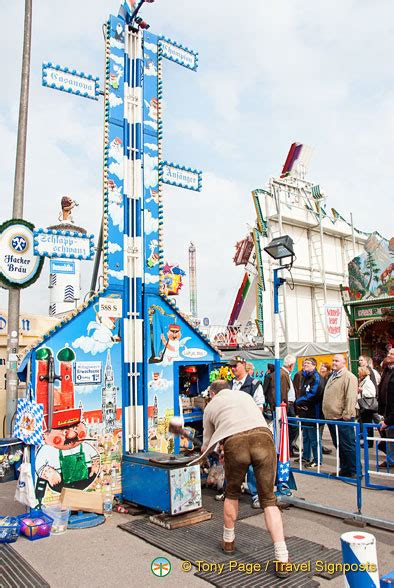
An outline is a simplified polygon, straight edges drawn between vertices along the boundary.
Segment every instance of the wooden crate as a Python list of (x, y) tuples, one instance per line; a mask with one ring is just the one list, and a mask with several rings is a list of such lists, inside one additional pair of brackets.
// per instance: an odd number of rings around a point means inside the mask
[(152, 515), (148, 518), (152, 523), (167, 529), (174, 529), (197, 524), (209, 520), (213, 517), (213, 514), (207, 511), (203, 507), (195, 511), (172, 516), (164, 513)]

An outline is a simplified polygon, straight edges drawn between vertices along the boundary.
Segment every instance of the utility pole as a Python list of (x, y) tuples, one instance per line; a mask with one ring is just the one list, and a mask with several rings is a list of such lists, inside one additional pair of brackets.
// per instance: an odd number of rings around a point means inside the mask
[(196, 264), (196, 249), (195, 245), (191, 241), (189, 248), (189, 286), (190, 308), (190, 312), (193, 318), (197, 318), (197, 287)]
[[(12, 218), (17, 219), (23, 219), (26, 148), (28, 111), (30, 71), (32, 18), (32, 0), (25, 0), (25, 9), (22, 66), (18, 129), (14, 185)], [(9, 287), (8, 316), (7, 352), (6, 396), (7, 400), (6, 413), (6, 429), (10, 437), (13, 417), (16, 411), (18, 391), (18, 384), (16, 355), (19, 349), (20, 289)]]

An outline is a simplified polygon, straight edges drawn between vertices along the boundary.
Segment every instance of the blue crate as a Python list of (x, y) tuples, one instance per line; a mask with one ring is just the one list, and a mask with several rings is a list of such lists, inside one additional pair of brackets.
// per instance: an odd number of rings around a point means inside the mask
[(11, 446), (14, 450), (18, 449), (22, 449), (23, 443), (22, 441), (17, 438), (0, 438), (0, 454), (8, 453), (8, 450)]
[[(7, 453), (14, 453), (18, 450), (22, 450), (24, 444), (17, 438), (0, 438), (0, 455), (3, 455)], [(13, 463), (9, 470), (2, 476), (0, 476), (0, 483), (2, 483), (18, 479), (19, 472), (18, 471), (22, 461), (22, 455), (19, 460)]]
[(18, 539), (20, 532), (20, 525), (19, 521), (17, 517), (7, 517), (9, 516), (4, 517), (0, 516), (0, 543), (10, 543), (14, 542)]
[[(21, 533), (31, 541), (33, 541), (47, 537), (50, 535), (53, 522), (53, 518), (49, 516), (40, 510), (36, 509), (31, 509), (29, 513), (25, 513), (17, 517), (19, 522), (21, 526)], [(40, 519), (44, 522), (37, 524), (30, 525), (26, 526), (24, 522), (27, 518), (31, 521), (34, 521), (34, 519)]]

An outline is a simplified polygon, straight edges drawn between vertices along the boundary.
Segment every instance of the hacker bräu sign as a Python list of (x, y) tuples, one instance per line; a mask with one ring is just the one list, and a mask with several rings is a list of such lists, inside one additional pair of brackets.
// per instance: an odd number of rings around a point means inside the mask
[(43, 259), (36, 255), (33, 248), (33, 231), (34, 225), (26, 221), (19, 219), (14, 219), (4, 222), (0, 227), (0, 283), (7, 287), (25, 288), (38, 279), (43, 265)]

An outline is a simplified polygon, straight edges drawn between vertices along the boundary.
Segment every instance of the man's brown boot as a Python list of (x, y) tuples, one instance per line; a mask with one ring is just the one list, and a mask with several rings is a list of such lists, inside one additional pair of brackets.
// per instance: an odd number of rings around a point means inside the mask
[(289, 562), (281, 562), (275, 559), (274, 564), (275, 574), (278, 578), (285, 579), (283, 578), (288, 578), (291, 571), (291, 563)]
[(223, 552), (226, 554), (230, 555), (235, 553), (235, 541), (227, 542), (226, 543), (223, 539), (220, 543), (220, 546)]

